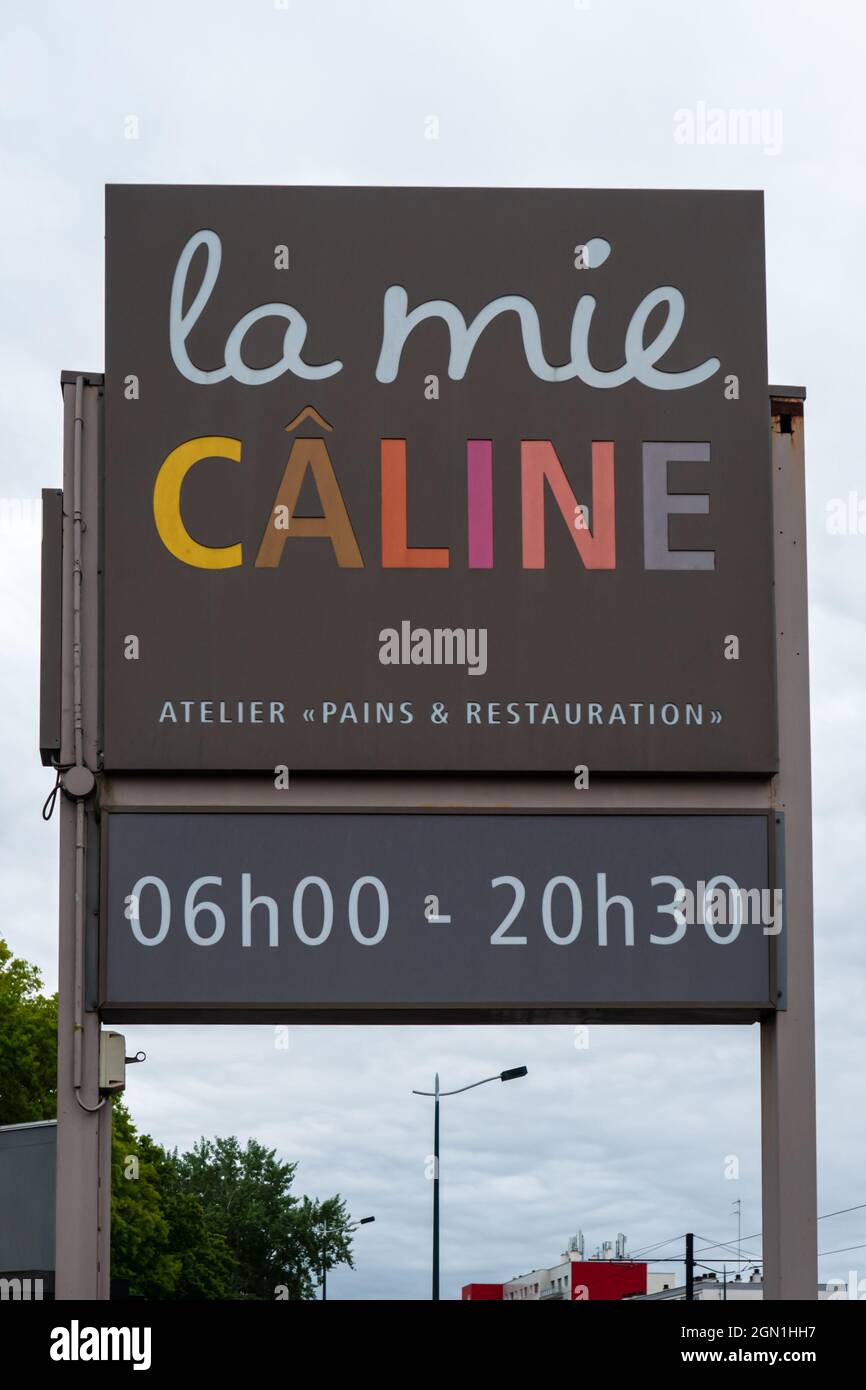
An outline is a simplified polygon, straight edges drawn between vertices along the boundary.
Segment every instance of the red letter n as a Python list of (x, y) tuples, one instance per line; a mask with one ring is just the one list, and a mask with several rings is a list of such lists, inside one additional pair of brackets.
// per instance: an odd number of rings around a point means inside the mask
[(583, 516), (551, 442), (547, 440), (522, 441), (521, 451), (523, 539), (523, 568), (545, 568), (545, 480), (548, 483), (586, 569), (612, 569), (616, 567), (615, 523), (614, 446), (612, 441), (592, 442), (592, 498), (590, 510), (592, 531), (583, 522)]

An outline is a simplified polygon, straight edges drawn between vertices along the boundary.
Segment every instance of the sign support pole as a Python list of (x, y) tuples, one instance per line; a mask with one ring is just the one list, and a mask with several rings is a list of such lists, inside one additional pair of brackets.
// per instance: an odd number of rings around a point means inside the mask
[(785, 817), (784, 937), (787, 949), (787, 1008), (761, 1024), (762, 1172), (764, 1299), (815, 1300), (817, 1296), (816, 1140), (811, 802), (803, 401), (804, 389), (771, 387), (772, 460), (773, 474), (780, 772), (774, 780), (774, 805)]
[(98, 602), (99, 537), (97, 495), (101, 408), (99, 379), (65, 372), (62, 381), (64, 405), (63, 566), (61, 634), (61, 747), (58, 761), (65, 790), (58, 796), (60, 828), (57, 1131), (55, 1295), (58, 1300), (107, 1300), (110, 1286), (110, 1192), (111, 1102), (101, 1102), (99, 1091), (100, 1022), (98, 1013), (89, 1007), (88, 950), (91, 912), (92, 856), (96, 850), (84, 798), (93, 785), (98, 745)]
[[(85, 1300), (108, 1299), (109, 1287), (111, 1111), (108, 1099), (101, 1107), (98, 1087), (100, 1027), (98, 1014), (83, 1009), (76, 1023), (77, 1005), (83, 994), (83, 962), (78, 958), (80, 938), (75, 923), (75, 863), (79, 847), (78, 823), (84, 824), (83, 805), (59, 796), (60, 836), (60, 918), (58, 1051), (55, 1296), (59, 1300)], [(76, 1065), (76, 1051), (80, 1049), (80, 1059)]]
[[(406, 441), (380, 437), (370, 407), (370, 376), (350, 369), (315, 398), (330, 419), (311, 404), (287, 426), (283, 395), (265, 413), (277, 441), (309, 414), (332, 440), (335, 468), (325, 439), (295, 439), (278, 498), (296, 496), (305, 469), (327, 480), (345, 521), (298, 520), (293, 537), (328, 536), (337, 559), (317, 610), (298, 607), (291, 641), (315, 656), (283, 701), (258, 698), (286, 680), (282, 651), (275, 651), (260, 569), (278, 568), (285, 539), (269, 528), (255, 562), (227, 492), (213, 491), (208, 514), (234, 543), (212, 548), (184, 529), (179, 492), (185, 471), (216, 456), (239, 460), (248, 402), (235, 388), (264, 384), (241, 360), (236, 334), (258, 318), (297, 312), (271, 303), (269, 252), (288, 216), (314, 252), (321, 220), (345, 205), (369, 254), (348, 300), (320, 304), (316, 330), (357, 363), (369, 341), (364, 323), (380, 322), (389, 246), (419, 244), (419, 275), (431, 271), (425, 228), (444, 203), (464, 211), (475, 240), (502, 222), (504, 190), (458, 190), (154, 189), (109, 188), (107, 269), (110, 486), (102, 490), (102, 377), (64, 372), (63, 578), (59, 720), (46, 751), (62, 778), (56, 1291), (60, 1298), (109, 1296), (110, 1106), (99, 1098), (99, 1022), (135, 1007), (136, 989), (113, 996), (97, 984), (95, 914), (101, 845), (91, 799), (99, 778), (99, 806), (177, 811), (251, 809), (263, 803), (338, 811), (340, 795), (369, 809), (472, 805), (529, 812), (562, 805), (581, 810), (735, 814), (755, 808), (785, 839), (784, 925), (753, 1001), (738, 974), (721, 1003), (743, 1003), (761, 1023), (763, 1231), (767, 1299), (816, 1299), (815, 1063), (803, 409), (801, 388), (771, 387), (772, 499), (766, 473), (766, 372), (762, 194), (754, 193), (532, 190), (520, 195), (557, 247), (576, 214), (627, 242), (632, 208), (664, 235), (683, 295), (701, 301), (689, 369), (665, 383), (683, 392), (720, 368), (712, 344), (738, 342), (736, 389), (680, 396), (673, 441), (658, 441), (654, 414), (636, 406), (621, 423), (609, 392), (595, 399), (592, 449), (579, 465), (584, 488), (592, 463), (593, 532), (572, 537), (585, 569), (615, 569), (614, 456), (642, 459), (643, 488), (620, 492), (624, 535), (643, 540), (643, 566), (650, 571), (713, 569), (711, 551), (671, 549), (670, 516), (716, 512), (718, 525), (736, 519), (739, 551), (710, 584), (638, 582), (638, 556), (609, 577), (607, 592), (641, 638), (632, 649), (609, 644), (608, 610), (589, 605), (580, 643), (612, 656), (596, 676), (611, 708), (589, 703), (581, 731), (531, 730), (540, 701), (528, 702), (515, 731), (502, 730), (501, 700), (481, 701), (459, 732), (462, 674), (439, 671), (434, 702), (426, 665), (465, 666), (470, 675), (486, 676), (488, 628), (421, 629), (416, 663), (410, 619), (391, 629), (377, 662), (407, 667), (398, 679), (410, 717), (393, 738), (369, 716), (336, 719), (332, 672), (377, 671), (340, 571), (363, 568), (381, 531), (381, 569), (414, 569), (418, 612), (450, 602), (452, 623), (470, 615), (461, 574), (425, 577), (423, 570), (450, 569), (450, 548), (407, 545)], [(513, 621), (529, 593), (522, 569), (545, 569), (544, 488), (549, 482), (570, 531), (573, 494), (553, 441), (570, 431), (569, 396), (546, 393), (548, 440), (524, 440), (523, 395), (482, 389), (446, 421), (467, 442), (466, 513), (457, 493), (429, 516), (437, 535), (469, 536), (469, 569), (493, 570), (493, 442), (474, 439), (478, 416), (498, 419), (497, 449), (522, 462), (520, 502), (499, 510), (496, 585), (486, 587), (497, 694), (532, 668), (553, 712), (574, 700), (571, 667), (550, 639), (575, 621), (570, 590), (557, 584), (552, 553), (544, 621)], [(236, 384), (208, 398), (227, 434), (193, 438), (188, 383), (217, 384), (176, 347), (185, 322), (153, 312), (152, 286), (185, 277), (197, 246), (219, 249), (222, 236), (233, 247), (222, 274), (232, 296), (265, 296), (226, 338), (225, 371)], [(694, 689), (725, 690), (725, 711), (679, 703), (635, 702), (631, 724), (618, 701), (621, 689), (665, 692), (671, 616), (657, 596), (677, 593), (678, 651)], [(750, 275), (707, 278), (690, 229), (710, 209), (724, 210), (724, 237), (748, 247)], [(540, 332), (536, 307), (573, 282), (568, 230), (564, 256), (535, 258), (523, 305)], [(351, 521), (338, 482), (353, 416), (353, 456), (381, 454), (381, 489), (353, 486)], [(631, 308), (631, 334), (650, 300), (632, 307), (628, 275), (617, 278), (600, 352), (618, 351), (619, 327)], [(428, 433), (429, 408), (407, 378), (391, 397), (412, 440)], [(454, 310), (478, 292), (478, 270), (455, 243), (446, 260)], [(384, 332), (375, 380), (395, 382), (410, 320)], [(704, 492), (674, 492), (667, 466), (719, 460)], [(301, 746), (298, 787), (278, 788), (269, 774), (287, 744)], [(571, 779), (576, 737), (602, 774), (590, 792)], [(189, 633), (202, 611), (209, 621), (219, 603), (220, 642), (190, 646)], [(587, 1011), (622, 1022), (615, 977)], [(707, 637), (737, 633), (724, 681)], [(448, 319), (452, 353), (468, 362), (475, 338)], [(384, 582), (365, 586), (379, 623), (392, 621)], [(361, 996), (398, 1009), (397, 975)], [(429, 999), (450, 1014), (465, 996), (446, 980)], [(287, 350), (266, 376), (303, 375), (299, 352)], [(514, 782), (462, 782), (463, 773), (501, 772), (507, 765)], [(527, 373), (548, 381), (550, 365), (525, 348)], [(140, 371), (160, 409), (159, 425), (139, 397)], [(445, 779), (405, 778), (414, 765), (456, 775)], [(519, 235), (502, 253), (524, 267), (526, 249)], [(205, 589), (199, 572), (212, 564), (230, 572)], [(180, 246), (198, 207), (208, 228)], [(577, 345), (570, 367), (585, 379), (588, 348)], [(599, 874), (598, 915), (624, 900), (609, 897)], [(336, 377), (344, 363), (336, 358), (311, 373)], [(327, 616), (330, 650), (320, 653), (321, 612)], [(485, 311), (497, 316), (511, 301), (491, 298)], [(434, 300), (415, 312), (442, 319)], [(181, 699), (188, 686), (216, 699)]]

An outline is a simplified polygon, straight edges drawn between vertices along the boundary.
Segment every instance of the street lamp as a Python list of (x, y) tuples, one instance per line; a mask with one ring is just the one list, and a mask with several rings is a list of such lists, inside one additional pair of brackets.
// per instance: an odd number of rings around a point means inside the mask
[[(322, 1291), (322, 1301), (326, 1301), (327, 1297), (326, 1286), (327, 1262), (327, 1223), (323, 1223), (324, 1235), (324, 1239), (322, 1247), (322, 1277), (321, 1281)], [(363, 1225), (372, 1223), (377, 1219), (373, 1216), (369, 1216), (347, 1224), (346, 1231), (352, 1231)]]
[(440, 1131), (439, 1114), (440, 1098), (461, 1093), (496, 1080), (504, 1082), (526, 1076), (528, 1072), (526, 1065), (505, 1070), (498, 1074), (469, 1085), (446, 1092), (440, 1090), (439, 1076), (436, 1072), (433, 1092), (413, 1090), (413, 1094), (434, 1097), (434, 1162), (433, 1185), (433, 1238), (432, 1301), (439, 1301), (439, 1138)]

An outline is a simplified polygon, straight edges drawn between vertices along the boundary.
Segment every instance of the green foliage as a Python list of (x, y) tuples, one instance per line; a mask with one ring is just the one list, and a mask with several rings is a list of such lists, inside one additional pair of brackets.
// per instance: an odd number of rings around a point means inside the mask
[(348, 1214), (343, 1200), (338, 1195), (321, 1202), (313, 1202), (305, 1196), (297, 1213), (297, 1229), (303, 1241), (304, 1250), (309, 1264), (319, 1281), (323, 1267), (329, 1270), (342, 1263), (355, 1268), (351, 1252), (352, 1235), (348, 1228)]
[(138, 1135), (124, 1104), (115, 1098), (112, 1131), (112, 1276), (128, 1281), (131, 1296), (152, 1299), (223, 1299), (231, 1297), (231, 1273), (235, 1262), (226, 1241), (209, 1227), (201, 1203), (182, 1188), (176, 1158), (146, 1135)]
[(5, 940), (0, 936), (0, 1124), (14, 1124), (53, 1119), (56, 1114), (57, 1020), (57, 995), (49, 997), (42, 994), (42, 978), (35, 966), (14, 957)]
[[(345, 1206), (338, 1195), (320, 1203), (291, 1195), (297, 1165), (278, 1161), (275, 1153), (251, 1138), (243, 1149), (236, 1138), (201, 1139), (189, 1153), (169, 1152), (147, 1135), (138, 1133), (122, 1100), (114, 1097), (112, 1131), (112, 1276), (128, 1282), (131, 1296), (149, 1299), (311, 1299), (316, 1293), (323, 1265), (353, 1264)], [(35, 966), (16, 958), (0, 936), (0, 1124), (18, 1124), (56, 1117), (57, 996), (43, 996), (41, 974)]]
[(184, 1189), (202, 1202), (209, 1227), (224, 1237), (237, 1261), (231, 1278), (232, 1298), (244, 1300), (313, 1299), (324, 1259), (328, 1268), (343, 1262), (352, 1266), (351, 1242), (344, 1202), (337, 1196), (319, 1204), (290, 1195), (297, 1164), (279, 1162), (274, 1152), (251, 1138), (243, 1149), (235, 1137), (202, 1139), (177, 1161)]
[(168, 1152), (148, 1136), (138, 1135), (123, 1104), (115, 1099), (112, 1144), (112, 1274), (129, 1282), (131, 1295), (151, 1299), (225, 1299), (240, 1300), (313, 1299), (325, 1260), (329, 1269), (340, 1263), (353, 1265), (345, 1205), (338, 1195), (319, 1204), (290, 1194), (297, 1165), (279, 1161), (274, 1152), (251, 1138), (243, 1149), (236, 1137), (199, 1140), (188, 1153)]

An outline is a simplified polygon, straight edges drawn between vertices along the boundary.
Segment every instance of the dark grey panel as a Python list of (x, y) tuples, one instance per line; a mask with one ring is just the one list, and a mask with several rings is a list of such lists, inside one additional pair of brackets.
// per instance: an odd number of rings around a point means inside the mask
[(49, 765), (59, 752), (61, 743), (61, 638), (63, 493), (57, 489), (42, 489), (41, 607), (40, 686), (40, 714), (39, 745), (43, 765)]
[(53, 1270), (55, 1243), (55, 1195), (56, 1123), (0, 1127), (0, 1273)]
[[(704, 815), (346, 814), (114, 814), (107, 815), (107, 877), (103, 908), (104, 1006), (112, 1020), (146, 1007), (174, 1009), (177, 1017), (235, 1008), (267, 1011), (269, 1017), (304, 1009), (330, 1016), (342, 1009), (368, 1021), (389, 1008), (420, 1020), (449, 1008), (540, 1019), (546, 1009), (559, 1018), (583, 1010), (741, 1010), (754, 1016), (772, 1007), (771, 942), (760, 921), (713, 929), (731, 940), (719, 945), (697, 916), (673, 945), (650, 942), (678, 930), (672, 914), (657, 910), (674, 899), (675, 885), (650, 883), (653, 876), (674, 876), (697, 896), (699, 883), (724, 873), (746, 891), (772, 888), (768, 816), (761, 814)], [(355, 930), (367, 939), (380, 931), (380, 889), (360, 879), (376, 878), (387, 896), (387, 927), (375, 945), (353, 935), (350, 903), (356, 898)], [(626, 912), (620, 903), (599, 912), (599, 895), (627, 897), (632, 906), (633, 942), (627, 943)], [(574, 933), (573, 892), (569, 879), (580, 893), (581, 927), (566, 945), (552, 939)], [(244, 874), (248, 900), (270, 898), (251, 908), (244, 946)], [(501, 925), (522, 895), (523, 904), (510, 926)], [(324, 934), (325, 899), (332, 905), (332, 927)], [(192, 912), (204, 900), (219, 906), (220, 920), (207, 908)], [(222, 880), (190, 891), (202, 877)], [(508, 875), (522, 886), (491, 883)], [(142, 944), (163, 931), (158, 944)]]

